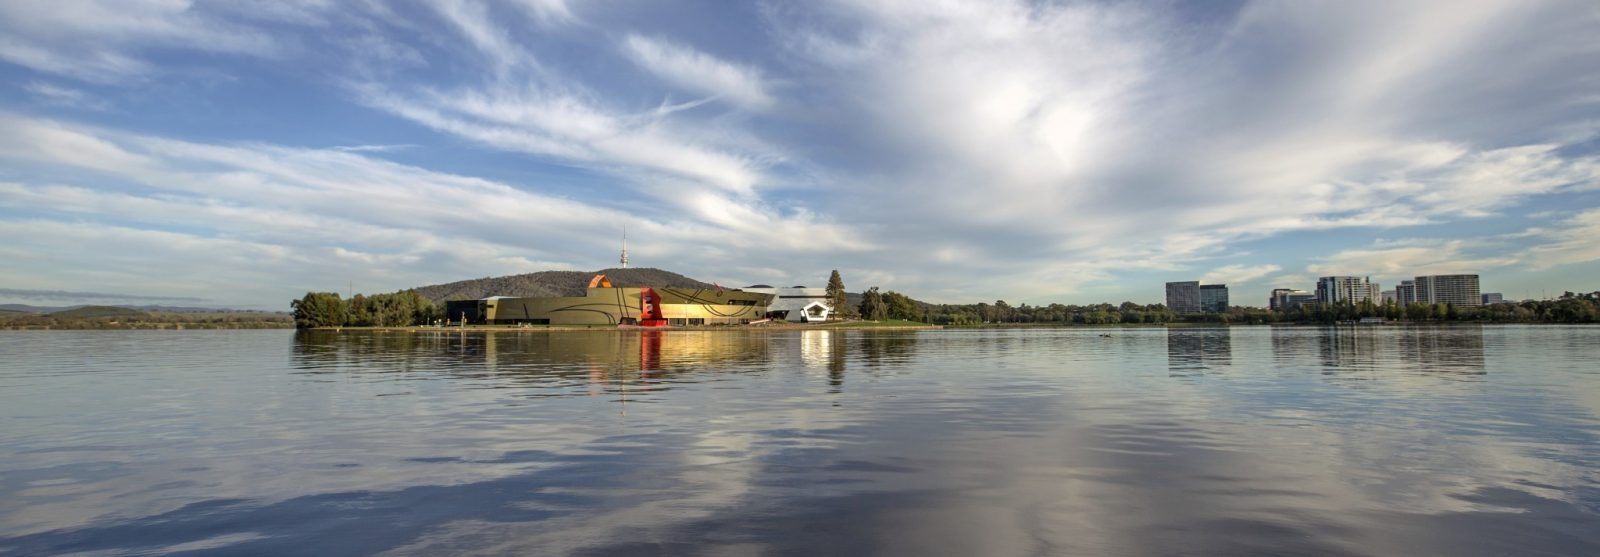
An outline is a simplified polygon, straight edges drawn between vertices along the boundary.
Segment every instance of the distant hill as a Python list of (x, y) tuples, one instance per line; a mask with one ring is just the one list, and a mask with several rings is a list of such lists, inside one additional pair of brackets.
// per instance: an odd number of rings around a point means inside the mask
[(0, 304), (0, 310), (20, 312), (34, 314), (45, 314), (68, 310), (84, 306), (80, 305), (60, 306), (35, 306), (24, 304)]
[(708, 288), (714, 285), (671, 272), (653, 268), (615, 268), (596, 271), (547, 271), (525, 274), (467, 280), (421, 287), (414, 289), (421, 295), (436, 302), (479, 299), (490, 296), (534, 297), (583, 296), (590, 280), (596, 274), (605, 274), (616, 287), (635, 287), (644, 286), (690, 288)]
[[(155, 305), (122, 305), (97, 307), (116, 307), (155, 313), (255, 313), (257, 310), (237, 310), (239, 309)], [(37, 306), (12, 303), (14, 304), (0, 304), (0, 312), (17, 312), (29, 314), (53, 314), (68, 310), (89, 307), (81, 304), (64, 306)]]
[(112, 317), (150, 317), (145, 312), (127, 308), (112, 306), (95, 306), (91, 305), (50, 313), (50, 317), (63, 318), (89, 318)]

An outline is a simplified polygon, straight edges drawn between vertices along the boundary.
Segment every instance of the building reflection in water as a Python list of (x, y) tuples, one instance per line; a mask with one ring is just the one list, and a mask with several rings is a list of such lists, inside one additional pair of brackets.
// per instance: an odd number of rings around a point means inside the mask
[[(624, 330), (564, 332), (550, 331), (475, 331), (443, 330), (417, 333), (301, 331), (294, 336), (291, 362), (302, 373), (437, 373), (495, 383), (492, 388), (536, 388), (525, 396), (615, 395), (625, 390), (630, 397), (672, 388), (710, 374), (764, 373), (796, 365), (824, 376), (829, 392), (842, 394), (848, 369), (871, 375), (907, 370), (915, 359), (918, 335), (908, 333), (819, 330), (787, 331)], [(1204, 347), (1206, 362), (1227, 362), (1226, 330), (1220, 336), (1212, 331)]]
[(1318, 336), (1319, 342), (1318, 355), (1325, 375), (1339, 374), (1351, 378), (1361, 378), (1376, 371), (1379, 351), (1377, 328), (1372, 326), (1362, 326), (1342, 325), (1321, 328), (1322, 334)]
[(830, 394), (843, 392), (847, 340), (844, 332), (831, 330), (805, 330), (800, 333), (800, 359), (808, 369), (826, 369)]
[(769, 369), (772, 355), (766, 335), (705, 331), (488, 332), (444, 331), (417, 333), (298, 331), (294, 338), (291, 363), (303, 373), (343, 372), (384, 373), (431, 372), (545, 388), (550, 391), (536, 396), (576, 395), (575, 386), (584, 385), (582, 392), (590, 394), (609, 393), (628, 381), (630, 394), (666, 387), (669, 379), (677, 375), (702, 372), (747, 373)]
[(1478, 323), (1442, 327), (1407, 327), (1398, 334), (1398, 351), (1402, 359), (1418, 372), (1443, 376), (1461, 376), (1465, 379), (1486, 374), (1483, 329)]
[(1485, 374), (1485, 358), (1483, 330), (1479, 325), (1421, 326), (1375, 326), (1343, 325), (1320, 327), (1275, 327), (1271, 336), (1274, 359), (1282, 366), (1308, 365), (1317, 368), (1322, 375), (1330, 379), (1351, 380), (1375, 380), (1396, 377), (1396, 373), (1416, 373), (1440, 377), (1453, 376), (1466, 379)]
[(833, 337), (833, 331), (817, 330), (805, 330), (800, 333), (800, 359), (807, 368), (822, 368), (826, 366), (831, 355), (831, 349)]
[(1226, 326), (1217, 328), (1167, 328), (1167, 351), (1170, 376), (1197, 376), (1218, 368), (1231, 365), (1232, 353), (1232, 330)]

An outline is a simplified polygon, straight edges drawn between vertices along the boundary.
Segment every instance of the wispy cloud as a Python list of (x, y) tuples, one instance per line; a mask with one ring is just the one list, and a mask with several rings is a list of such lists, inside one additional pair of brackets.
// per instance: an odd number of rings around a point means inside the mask
[(109, 110), (111, 106), (109, 102), (78, 89), (71, 88), (40, 81), (34, 81), (27, 84), (22, 87), (41, 103), (58, 106), (97, 111)]
[[(699, 199), (717, 218), (699, 218), (670, 207), (643, 213), (525, 191), (507, 184), (420, 169), (340, 150), (300, 149), (269, 145), (210, 145), (122, 133), (0, 114), (9, 135), (0, 141), (0, 159), (90, 171), (109, 178), (108, 184), (138, 183), (134, 190), (97, 186), (101, 179), (74, 185), (0, 182), (0, 207), (42, 215), (68, 215), (67, 220), (89, 219), (93, 226), (59, 220), (0, 221), (24, 264), (0, 274), (0, 279), (19, 286), (81, 281), (71, 285), (88, 291), (107, 284), (159, 284), (177, 291), (239, 290), (229, 283), (255, 273), (261, 287), (244, 295), (281, 297), (330, 276), (359, 278), (369, 288), (392, 289), (457, 278), (574, 267), (576, 262), (604, 261), (623, 222), (629, 224), (653, 260), (712, 267), (712, 260), (734, 256), (728, 251), (769, 249), (850, 251), (863, 245), (856, 232), (806, 214), (725, 202), (713, 196)], [(65, 269), (98, 261), (108, 269), (100, 273)], [(162, 277), (180, 268), (193, 274), (172, 281)], [(162, 265), (110, 263), (160, 258)]]
[(774, 102), (757, 68), (732, 63), (668, 40), (631, 34), (623, 40), (623, 48), (630, 58), (642, 68), (684, 89), (725, 98), (734, 103), (752, 109), (764, 109)]
[(1238, 284), (1253, 283), (1262, 278), (1282, 270), (1281, 266), (1275, 264), (1249, 265), (1236, 264), (1215, 268), (1201, 277), (1200, 282), (1207, 284)]
[(188, 3), (156, 0), (82, 0), (70, 2), (20, 0), (0, 3), (0, 30), (7, 38), (0, 41), (0, 59), (39, 71), (95, 82), (110, 83), (148, 78), (157, 67), (143, 56), (143, 51), (154, 48), (171, 47), (217, 52), (254, 55), (271, 55), (279, 48), (267, 33), (208, 14), (205, 9)]
[[(141, 1), (0, 4), (0, 59), (18, 66), (33, 102), (92, 109), (77, 115), (93, 123), (97, 94), (140, 109), (140, 118), (103, 127), (8, 115), (0, 155), (13, 162), (1, 200), (19, 220), (127, 228), (194, 237), (193, 246), (316, 255), (277, 263), (309, 273), (339, 274), (313, 260), (403, 268), (414, 277), (505, 272), (597, 260), (618, 222), (638, 223), (639, 251), (710, 268), (786, 269), (807, 275), (838, 267), (861, 279), (941, 300), (1098, 296), (1155, 299), (1164, 276), (1194, 276), (1249, 285), (1281, 272), (1383, 273), (1462, 268), (1561, 268), (1591, 259), (1584, 243), (1600, 233), (1583, 222), (1600, 182), (1593, 75), (1600, 75), (1594, 12), (1581, 2), (1420, 2), (1344, 5), (1270, 2), (1176, 10), (1113, 2), (869, 2), (842, 0), (696, 13), (546, 0), (330, 3), (314, 0), (257, 6)], [(1485, 231), (1496, 247), (1451, 243), (1484, 228), (1525, 229), (1529, 212), (1562, 219), (1510, 238)], [(55, 246), (7, 247), (31, 281), (40, 281)], [(155, 90), (184, 70), (239, 74), (240, 82)], [(193, 124), (208, 112), (278, 120), (225, 131)], [(1412, 244), (1374, 244), (1377, 235), (1435, 237)], [(255, 79), (264, 67), (304, 82)], [(180, 97), (182, 110), (150, 101)], [(1316, 235), (1315, 248), (1288, 247)]]
[(362, 153), (373, 152), (391, 152), (415, 148), (417, 145), (409, 144), (376, 144), (372, 145), (359, 145), (337, 146), (332, 148), (339, 151)]
[(1519, 263), (1519, 258), (1513, 255), (1488, 255), (1472, 253), (1474, 242), (1467, 240), (1412, 240), (1402, 243), (1364, 249), (1342, 250), (1307, 267), (1308, 272), (1319, 275), (1362, 275), (1391, 278), (1401, 278), (1422, 275), (1464, 273), (1478, 273)]
[(1600, 209), (1588, 209), (1549, 228), (1541, 228), (1529, 231), (1534, 236), (1543, 241), (1526, 252), (1525, 260), (1536, 269), (1547, 269), (1556, 266), (1600, 261)]

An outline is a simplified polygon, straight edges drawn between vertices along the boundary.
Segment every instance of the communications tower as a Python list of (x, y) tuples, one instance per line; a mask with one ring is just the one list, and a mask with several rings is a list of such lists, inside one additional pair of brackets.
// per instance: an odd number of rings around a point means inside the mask
[(628, 266), (628, 252), (626, 246), (626, 227), (625, 224), (623, 228), (622, 245), (620, 256), (620, 262), (621, 268), (626, 269)]

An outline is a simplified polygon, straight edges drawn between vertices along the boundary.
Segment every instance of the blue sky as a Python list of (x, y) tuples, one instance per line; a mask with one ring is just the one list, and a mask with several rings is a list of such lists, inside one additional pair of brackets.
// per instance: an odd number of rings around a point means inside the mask
[(854, 290), (876, 285), (935, 302), (1160, 302), (1169, 279), (1229, 283), (1235, 304), (1262, 305), (1271, 287), (1309, 288), (1321, 274), (1369, 275), (1386, 286), (1421, 273), (1479, 272), (1484, 289), (1516, 298), (1600, 287), (1600, 5), (1590, 1), (1240, 2), (628, 2), (23, 0), (0, 3), (0, 259), (0, 301), (56, 304), (108, 300), (88, 293), (209, 305), (279, 309), (307, 290), (381, 291), (483, 276), (613, 266), (624, 224), (634, 265), (659, 267), (724, 284), (819, 284), (836, 268)]

